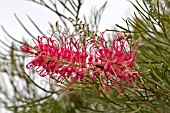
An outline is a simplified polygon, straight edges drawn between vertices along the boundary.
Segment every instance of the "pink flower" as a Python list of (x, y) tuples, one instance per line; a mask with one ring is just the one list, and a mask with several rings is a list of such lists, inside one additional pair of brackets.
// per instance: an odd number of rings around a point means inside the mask
[[(50, 38), (43, 36), (38, 38), (38, 44), (33, 40), (36, 45), (34, 46), (34, 50), (29, 47), (25, 45), (20, 47), (23, 52), (27, 52), (35, 58), (25, 66), (28, 69), (36, 68), (36, 72), (39, 72), (42, 77), (48, 75), (52, 78), (55, 78), (56, 82), (59, 83), (64, 84), (66, 79), (71, 81), (68, 87), (75, 82), (84, 83), (81, 81), (88, 81), (89, 83), (94, 82), (98, 80), (100, 84), (98, 84), (104, 88), (115, 88), (121, 95), (127, 90), (130, 85), (136, 89), (140, 89), (136, 86), (135, 82), (136, 76), (143, 82), (137, 70), (132, 69), (136, 63), (135, 64), (136, 54), (138, 51), (137, 45), (140, 41), (140, 39), (130, 48), (127, 42), (127, 37), (121, 33), (117, 33), (113, 38), (111, 42), (111, 48), (107, 42), (104, 38), (104, 32), (101, 32), (98, 40), (96, 39), (98, 35), (94, 34), (94, 36), (87, 40), (85, 37), (75, 38), (76, 35), (70, 35), (67, 37), (60, 37), (60, 42), (52, 39), (53, 34)], [(82, 40), (86, 40), (83, 44)], [(91, 75), (87, 75), (87, 73), (90, 74)]]
[[(25, 45), (20, 47), (23, 52), (27, 52), (31, 55), (33, 55), (34, 59), (26, 65), (26, 68), (29, 69), (36, 68), (36, 72), (39, 72), (42, 77), (46, 76), (49, 73), (51, 78), (55, 78), (57, 83), (59, 83), (63, 84), (66, 79), (72, 78), (72, 83), (75, 81), (79, 81), (79, 79), (83, 79), (84, 75), (85, 77), (85, 72), (81, 70), (83, 70), (84, 67), (85, 69), (87, 56), (86, 52), (81, 52), (79, 51), (84, 51), (84, 49), (78, 42), (77, 44), (78, 48), (75, 49), (73, 46), (74, 45), (68, 42), (72, 39), (68, 37), (71, 37), (75, 35), (71, 35), (67, 37), (66, 37), (65, 41), (63, 40), (60, 42), (58, 42), (54, 40), (53, 41), (51, 37), (49, 38), (44, 36), (40, 37), (38, 37), (38, 42), (34, 48), (36, 50), (33, 50), (28, 46)], [(57, 76), (57, 80), (56, 78)]]
[[(94, 55), (93, 59), (95, 60), (90, 59), (91, 63), (95, 69), (96, 71), (90, 76), (96, 76), (96, 73), (100, 73), (98, 74), (100, 81), (100, 82), (104, 88), (110, 88), (115, 87), (120, 94), (122, 94), (127, 90), (130, 85), (132, 85), (134, 88), (139, 89), (136, 85), (135, 82), (136, 77), (140, 78), (143, 84), (143, 82), (139, 74), (136, 70), (131, 69), (135, 64), (136, 53), (138, 52), (137, 47), (137, 42), (138, 44), (141, 40), (142, 39), (138, 39), (138, 40), (131, 48), (131, 50), (129, 50), (130, 48), (128, 44), (127, 43), (127, 37), (126, 37), (121, 33), (117, 33), (114, 37), (111, 43), (112, 47), (110, 48), (106, 42), (106, 41), (104, 38), (104, 32), (102, 32), (100, 38), (99, 45), (95, 42), (97, 46), (93, 47), (91, 51), (92, 53), (92, 50)], [(117, 84), (122, 84), (118, 86), (120, 87), (116, 87)]]

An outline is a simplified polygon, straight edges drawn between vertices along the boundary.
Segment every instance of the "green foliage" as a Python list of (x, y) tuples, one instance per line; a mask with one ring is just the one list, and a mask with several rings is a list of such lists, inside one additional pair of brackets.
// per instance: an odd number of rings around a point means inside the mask
[[(136, 60), (139, 67), (139, 72), (148, 71), (141, 75), (144, 80), (144, 84), (141, 84), (137, 79), (137, 84), (142, 90), (138, 91), (134, 91), (134, 89), (130, 87), (124, 95), (118, 97), (117, 93), (113, 88), (109, 91), (102, 90), (99, 86), (95, 84), (90, 87), (77, 87), (66, 94), (65, 90), (66, 86), (49, 86), (48, 82), (44, 84), (38, 82), (42, 80), (34, 71), (28, 71), (24, 68), (27, 61), (25, 54), (21, 53), (19, 46), (29, 41), (20, 41), (11, 35), (2, 27), (7, 36), (14, 42), (9, 45), (4, 40), (0, 40), (2, 44), (1, 47), (4, 48), (5, 52), (1, 52), (0, 59), (0, 68), (1, 78), (0, 91), (4, 97), (0, 97), (0, 102), (6, 109), (16, 113), (95, 113), (99, 112), (104, 113), (154, 113), (156, 112), (161, 113), (169, 113), (170, 109), (170, 26), (169, 5), (169, 1), (161, 2), (163, 1), (144, 0), (140, 1), (136, 0), (136, 4), (131, 2), (137, 11), (134, 16), (125, 20), (127, 27), (116, 25), (126, 33), (130, 33), (129, 42), (131, 44), (141, 36), (143, 42), (139, 44), (140, 55), (139, 53)], [(83, 4), (83, 0), (65, 0), (63, 1), (59, 0), (55, 2), (51, 0), (47, 1), (43, 0), (38, 1), (34, 0), (29, 0), (32, 2), (44, 6), (57, 15), (62, 23), (67, 33), (74, 32), (78, 32), (82, 35), (90, 37), (94, 30), (97, 30), (99, 25), (102, 14), (108, 2), (104, 3), (99, 10), (93, 9), (91, 18), (84, 17), (83, 21), (79, 21), (79, 12)], [(60, 28), (60, 23), (56, 22), (56, 24), (49, 23), (50, 31), (58, 30), (59, 34), (55, 36), (57, 40), (60, 40), (56, 37), (64, 32)], [(16, 18), (25, 31), (33, 38), (37, 39), (24, 25), (15, 14)], [(47, 34), (42, 32), (36, 23), (28, 16), (29, 19), (34, 26), (38, 31), (40, 35), (46, 36)], [(71, 19), (63, 14), (58, 8), (57, 4), (60, 4), (70, 15)], [(69, 28), (72, 23), (75, 31), (70, 31), (68, 28)], [(107, 30), (111, 32), (116, 30)]]
[[(168, 113), (170, 111), (169, 107), (170, 105), (169, 103), (170, 99), (169, 95), (170, 89), (170, 61), (170, 29), (170, 18), (167, 7), (164, 7), (162, 3), (156, 0), (156, 4), (153, 4), (151, 0), (147, 0), (147, 1), (142, 0), (142, 6), (140, 2), (136, 0), (137, 5), (136, 6), (133, 2), (132, 5), (136, 8), (137, 14), (135, 12), (133, 19), (129, 18), (126, 22), (127, 24), (129, 29), (123, 28), (124, 32), (130, 32), (134, 40), (140, 37), (142, 38), (142, 42), (140, 45), (140, 54), (138, 55), (137, 62), (138, 63), (140, 68), (144, 70), (149, 69), (150, 69), (149, 74), (143, 76), (145, 83), (143, 86), (144, 91), (145, 89), (145, 94), (141, 94), (142, 97), (147, 96), (145, 98), (150, 101), (147, 101), (151, 106), (153, 108), (151, 111), (163, 112), (167, 112)], [(137, 16), (138, 13), (139, 16)], [(120, 27), (119, 24), (118, 27)]]

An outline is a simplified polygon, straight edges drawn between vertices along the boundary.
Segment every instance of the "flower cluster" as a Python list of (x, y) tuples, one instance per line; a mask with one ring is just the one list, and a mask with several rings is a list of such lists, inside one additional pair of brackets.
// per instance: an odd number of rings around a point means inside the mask
[(69, 77), (73, 77), (73, 81), (78, 81), (76, 80), (81, 79), (84, 77), (85, 73), (82, 68), (86, 68), (86, 60), (88, 55), (87, 54), (84, 49), (77, 40), (77, 41), (73, 43), (72, 40), (75, 35), (71, 35), (67, 37), (66, 38), (64, 42), (63, 38), (61, 38), (61, 42), (57, 42), (56, 40), (52, 40), (51, 36), (50, 38), (44, 36), (40, 37), (38, 37), (38, 44), (34, 43), (37, 45), (33, 48), (35, 49), (35, 53), (29, 46), (25, 45), (21, 46), (20, 48), (22, 51), (30, 53), (29, 57), (30, 56), (35, 57), (32, 61), (27, 64), (26, 67), (27, 69), (31, 69), (35, 67), (36, 67), (36, 72), (39, 72), (42, 77), (46, 76), (48, 73), (50, 76), (50, 78), (56, 78), (55, 75), (57, 76), (56, 82), (59, 83), (63, 84), (65, 80), (71, 78)]
[[(108, 45), (105, 39), (104, 38), (104, 32), (102, 32), (100, 37), (99, 44), (96, 43), (95, 45), (99, 45), (97, 47), (93, 48), (94, 58), (95, 59), (90, 62), (93, 66), (94, 67), (96, 67), (94, 72), (92, 74), (93, 76), (98, 77), (99, 77), (100, 83), (104, 86), (102, 87), (107, 87), (111, 88), (114, 86), (120, 94), (122, 94), (127, 90), (130, 85), (132, 85), (134, 88), (139, 89), (136, 85), (135, 82), (136, 77), (138, 77), (141, 81), (143, 84), (143, 81), (139, 74), (136, 70), (134, 70), (130, 69), (136, 64), (137, 65), (135, 62), (136, 54), (138, 52), (137, 43), (138, 43), (142, 40), (140, 38), (136, 41), (132, 47), (130, 48), (127, 42), (127, 37), (121, 33), (117, 33), (113, 38), (111, 42), (111, 47), (108, 47)], [(119, 83), (118, 87), (115, 86)]]
[(135, 64), (136, 53), (138, 52), (137, 43), (139, 43), (140, 39), (130, 48), (127, 42), (127, 37), (121, 33), (117, 33), (112, 39), (109, 45), (104, 38), (104, 33), (106, 32), (101, 32), (99, 37), (95, 33), (93, 38), (92, 37), (87, 40), (86, 37), (81, 37), (79, 38), (75, 35), (70, 35), (66, 37), (59, 37), (60, 41), (53, 40), (52, 37), (44, 37), (46, 36), (38, 37), (38, 44), (33, 39), (35, 45), (33, 49), (26, 45), (21, 46), (20, 49), (24, 52), (28, 52), (30, 56), (35, 58), (25, 66), (29, 69), (36, 68), (36, 72), (39, 72), (42, 77), (48, 75), (52, 78), (55, 78), (56, 82), (59, 83), (64, 84), (65, 80), (69, 80), (71, 81), (69, 86), (77, 82), (88, 81), (86, 82), (90, 83), (94, 81), (98, 81), (99, 85), (105, 88), (110, 88), (115, 87), (120, 94), (123, 94), (128, 87), (130, 85), (137, 89), (139, 89), (135, 84), (136, 76), (143, 82), (138, 72), (132, 68)]

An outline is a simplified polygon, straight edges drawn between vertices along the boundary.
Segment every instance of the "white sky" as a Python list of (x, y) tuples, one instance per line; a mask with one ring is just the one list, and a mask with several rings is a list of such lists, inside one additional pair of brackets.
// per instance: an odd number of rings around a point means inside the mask
[[(41, 6), (25, 0), (0, 0), (0, 25), (3, 25), (8, 32), (17, 39), (21, 39), (21, 37), (27, 37), (28, 35), (24, 31), (17, 21), (14, 16), (14, 13), (18, 14), (17, 15), (26, 26), (33, 32), (31, 24), (27, 17), (28, 14), (41, 28), (45, 33), (49, 28), (48, 22), (50, 22), (54, 23), (59, 20), (54, 13), (51, 12), (47, 9)], [(102, 17), (100, 27), (99, 25), (99, 30), (104, 30), (108, 28), (113, 28), (115, 24), (119, 24), (123, 25), (124, 22), (123, 22), (122, 18), (125, 18), (129, 16), (134, 12), (134, 8), (132, 6), (128, 1), (129, 0), (108, 0), (108, 5)], [(84, 5), (80, 11), (80, 15), (89, 15), (91, 9), (90, 8), (95, 6), (98, 7), (102, 4), (104, 0), (85, 0)], [(0, 38), (3, 39), (5, 35), (2, 30), (1, 28), (0, 30)], [(1, 110), (2, 109), (0, 105), (0, 111), (2, 113), (8, 113), (7, 111)], [(28, 38), (33, 38), (29, 36)], [(36, 34), (35, 36), (39, 34), (34, 33)], [(132, 0), (130, 1), (135, 1), (133, 0)]]
[[(22, 36), (26, 37), (26, 32), (23, 32), (23, 31), (21, 27), (17, 21), (14, 16), (14, 13), (18, 14), (17, 15), (28, 28), (31, 28), (31, 24), (26, 15), (28, 15), (45, 31), (49, 30), (49, 26), (48, 23), (49, 21), (53, 23), (54, 23), (58, 20), (59, 20), (54, 13), (50, 12), (48, 9), (41, 6), (33, 3), (29, 1), (25, 0), (0, 0), (0, 25), (3, 25), (9, 33), (18, 38), (19, 38)], [(125, 18), (133, 13), (133, 9), (132, 5), (127, 1), (129, 0), (106, 0), (108, 1), (108, 5), (102, 17), (100, 27), (99, 25), (99, 30), (104, 30), (108, 28), (112, 28), (116, 23), (119, 24), (119, 23), (122, 24), (124, 23), (122, 19), (123, 18)], [(85, 0), (84, 5), (80, 11), (80, 15), (90, 15), (90, 8), (95, 6), (100, 7), (104, 0)], [(1, 29), (0, 30), (0, 38), (3, 38), (4, 35)], [(133, 1), (135, 0), (130, 0)]]

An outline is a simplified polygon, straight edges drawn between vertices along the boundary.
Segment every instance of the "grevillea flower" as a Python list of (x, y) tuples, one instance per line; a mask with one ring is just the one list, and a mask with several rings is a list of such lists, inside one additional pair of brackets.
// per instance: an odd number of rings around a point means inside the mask
[[(110, 88), (115, 87), (120, 94), (122, 94), (127, 90), (130, 85), (132, 85), (134, 88), (139, 89), (136, 85), (135, 82), (136, 77), (138, 77), (141, 81), (143, 83), (142, 79), (139, 74), (136, 70), (131, 69), (136, 63), (135, 64), (136, 53), (138, 52), (137, 43), (138, 43), (142, 40), (139, 38), (131, 48), (131, 50), (127, 42), (127, 37), (126, 37), (121, 33), (117, 33), (114, 37), (111, 42), (111, 48), (109, 47), (104, 38), (104, 32), (102, 32), (100, 38), (99, 43), (98, 45), (96, 41), (93, 45), (97, 45), (90, 50), (94, 53), (93, 60), (92, 59), (89, 63), (95, 68), (95, 72), (90, 74), (93, 74), (91, 75), (99, 78), (100, 82), (103, 86), (105, 88)], [(116, 87), (116, 84), (120, 84), (119, 87)], [(97, 75), (95, 74), (98, 73)]]
[[(39, 72), (42, 77), (46, 76), (48, 73), (50, 76), (50, 78), (55, 78), (57, 83), (59, 83), (63, 84), (65, 80), (70, 78), (71, 76), (73, 80), (72, 82), (77, 81), (85, 76), (85, 72), (82, 70), (85, 68), (86, 64), (87, 54), (84, 49), (77, 40), (77, 41), (73, 43), (72, 40), (72, 38), (76, 35), (68, 35), (70, 36), (66, 37), (65, 42), (62, 38), (64, 37), (61, 37), (61, 42), (58, 42), (54, 40), (53, 41), (51, 37), (49, 38), (44, 36), (40, 37), (38, 37), (38, 42), (35, 47), (34, 46), (35, 51), (30, 48), (29, 46), (25, 45), (21, 46), (20, 48), (23, 52), (27, 52), (31, 54), (28, 55), (35, 58), (25, 66), (27, 67), (25, 68), (30, 69), (36, 67), (36, 72)], [(74, 47), (75, 43), (77, 48)], [(57, 75), (57, 80), (56, 78)]]
[[(131, 48), (127, 43), (127, 37), (120, 33), (116, 34), (113, 38), (111, 42), (111, 48), (107, 42), (104, 38), (104, 33), (106, 32), (101, 32), (99, 37), (98, 35), (99, 40), (96, 39), (96, 34), (88, 40), (84, 37), (79, 38), (74, 35), (70, 35), (66, 37), (60, 37), (60, 42), (52, 39), (53, 34), (50, 38), (43, 36), (38, 38), (38, 44), (33, 40), (35, 44), (34, 49), (31, 49), (28, 45), (24, 45), (20, 47), (23, 52), (28, 52), (30, 56), (35, 58), (25, 66), (28, 69), (36, 68), (36, 72), (39, 72), (42, 77), (48, 75), (52, 78), (55, 78), (56, 82), (59, 83), (64, 84), (65, 80), (72, 80), (69, 86), (75, 82), (80, 82), (88, 80), (88, 83), (98, 80), (100, 84), (103, 88), (110, 88), (115, 87), (117, 91), (122, 95), (130, 85), (137, 89), (140, 89), (136, 86), (135, 82), (136, 76), (143, 82), (138, 72), (132, 68), (135, 64), (136, 53), (138, 52), (137, 45), (140, 41), (140, 38)], [(82, 40), (86, 40), (83, 43)]]

